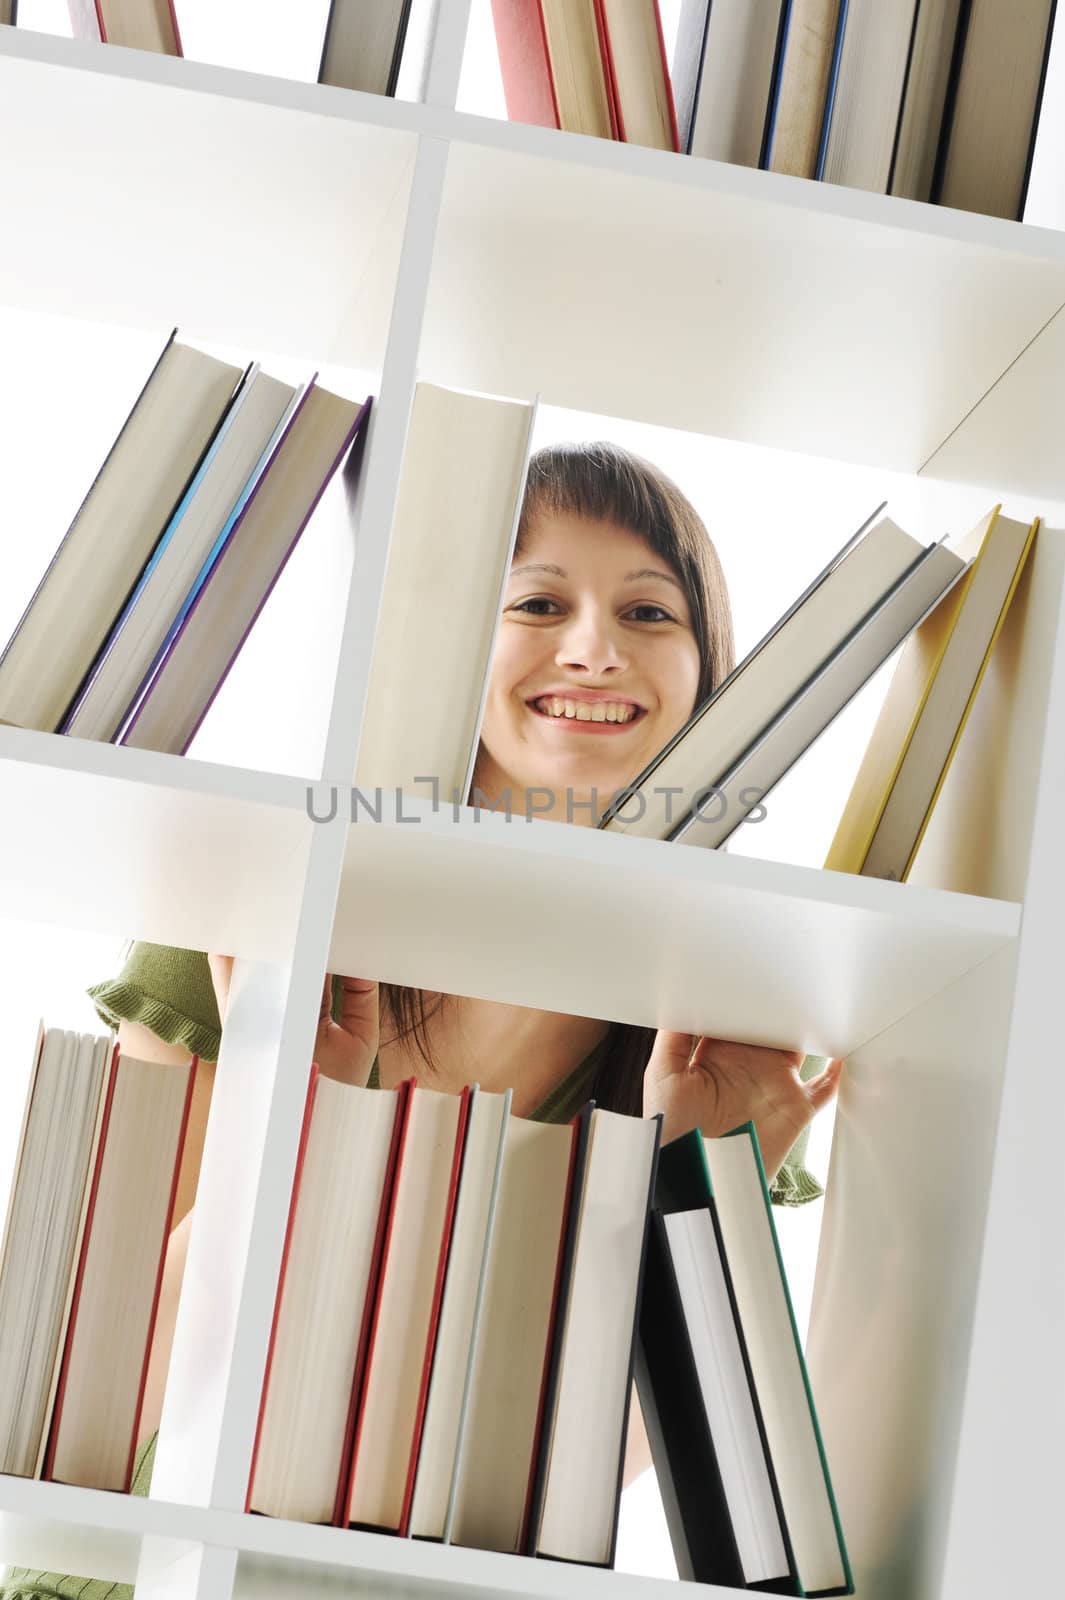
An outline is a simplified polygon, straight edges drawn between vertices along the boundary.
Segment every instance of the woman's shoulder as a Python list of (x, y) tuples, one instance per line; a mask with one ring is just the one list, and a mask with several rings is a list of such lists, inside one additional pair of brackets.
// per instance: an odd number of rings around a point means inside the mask
[(101, 1020), (110, 1028), (124, 1021), (141, 1024), (167, 1043), (180, 1045), (206, 1060), (217, 1060), (221, 1036), (221, 1027), (207, 953), (140, 941), (131, 944), (121, 969), (110, 978), (95, 984), (87, 991)]

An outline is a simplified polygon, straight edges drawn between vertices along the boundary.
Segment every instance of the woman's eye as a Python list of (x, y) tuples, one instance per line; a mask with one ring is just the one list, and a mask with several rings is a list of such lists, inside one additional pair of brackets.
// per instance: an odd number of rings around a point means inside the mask
[(633, 612), (656, 612), (657, 615), (649, 618), (645, 617), (641, 620), (654, 622), (663, 621), (673, 621), (674, 619), (660, 607), (651, 603), (647, 603), (633, 608)]
[[(557, 603), (542, 597), (537, 598), (531, 598), (515, 604), (511, 609), (518, 611), (523, 611), (530, 607), (549, 606)], [(534, 615), (546, 615), (541, 611), (528, 611), (527, 614)]]

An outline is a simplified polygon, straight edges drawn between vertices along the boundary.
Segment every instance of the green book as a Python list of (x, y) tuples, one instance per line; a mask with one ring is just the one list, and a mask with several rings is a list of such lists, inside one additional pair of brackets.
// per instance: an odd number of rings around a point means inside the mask
[[(727, 1370), (721, 1357), (721, 1329), (726, 1313), (722, 1282), (734, 1317), (782, 1523), (786, 1548), (790, 1547), (801, 1592), (814, 1597), (854, 1593), (854, 1584), (775, 1228), (770, 1198), (753, 1123), (747, 1123), (721, 1138), (705, 1139), (697, 1130), (662, 1148), (655, 1203), (662, 1214), (708, 1415), (711, 1419), (716, 1383), (718, 1411), (724, 1405), (733, 1419), (743, 1402), (736, 1364)], [(718, 1447), (723, 1481), (745, 1485), (748, 1501), (757, 1510), (754, 1443), (745, 1455), (741, 1448), (731, 1468)], [(715, 1305), (719, 1325), (712, 1332)], [(748, 1587), (771, 1587), (765, 1581)]]

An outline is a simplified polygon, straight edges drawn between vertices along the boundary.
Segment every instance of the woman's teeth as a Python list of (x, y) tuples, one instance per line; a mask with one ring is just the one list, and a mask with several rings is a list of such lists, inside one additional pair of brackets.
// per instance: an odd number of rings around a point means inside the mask
[(638, 713), (638, 708), (628, 703), (599, 702), (594, 703), (550, 697), (533, 702), (536, 709), (549, 716), (562, 717), (584, 721), (625, 723), (631, 721)]

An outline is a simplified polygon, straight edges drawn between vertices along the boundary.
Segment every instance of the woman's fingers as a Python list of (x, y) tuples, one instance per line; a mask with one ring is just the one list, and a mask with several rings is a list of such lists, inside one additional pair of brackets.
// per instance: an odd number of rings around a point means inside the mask
[(224, 1024), (228, 1003), (234, 959), (233, 955), (224, 955), (209, 953), (207, 957), (220, 1020)]
[(838, 1088), (843, 1067), (842, 1058), (833, 1058), (818, 1076), (810, 1080), (805, 1086), (807, 1097), (815, 1111), (819, 1111), (831, 1101)]

